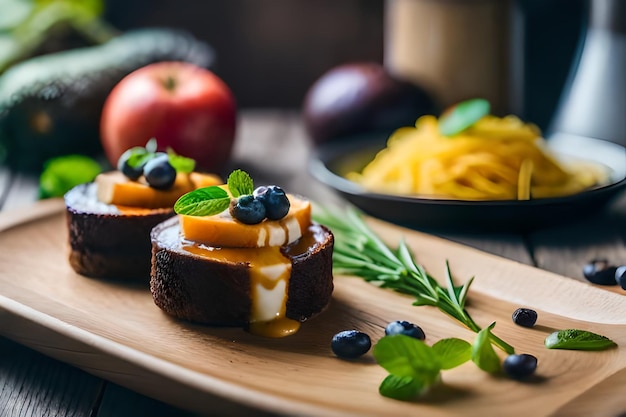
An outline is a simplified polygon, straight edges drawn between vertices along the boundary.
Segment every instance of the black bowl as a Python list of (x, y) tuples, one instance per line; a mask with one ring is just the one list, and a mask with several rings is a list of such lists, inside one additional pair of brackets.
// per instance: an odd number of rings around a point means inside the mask
[(424, 230), (464, 232), (524, 232), (559, 225), (586, 217), (604, 208), (626, 185), (626, 148), (613, 142), (568, 135), (552, 136), (548, 141), (549, 146), (561, 155), (597, 162), (608, 167), (611, 173), (608, 182), (601, 186), (569, 196), (520, 201), (514, 200), (471, 201), (412, 197), (369, 192), (359, 185), (345, 178), (346, 173), (361, 170), (385, 145), (388, 136), (383, 134), (371, 134), (363, 136), (348, 138), (319, 145), (310, 161), (309, 170), (317, 180), (333, 189), (366, 214), (404, 226)]

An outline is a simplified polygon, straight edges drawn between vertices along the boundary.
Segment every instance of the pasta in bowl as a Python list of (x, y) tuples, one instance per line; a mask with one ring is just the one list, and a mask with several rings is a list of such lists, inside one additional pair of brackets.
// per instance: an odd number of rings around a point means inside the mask
[[(392, 187), (366, 187), (361, 181), (365, 168), (383, 155), (392, 137), (388, 132), (371, 132), (360, 136), (347, 137), (318, 146), (310, 159), (309, 169), (313, 177), (365, 213), (398, 224), (427, 231), (466, 232), (523, 232), (567, 223), (602, 209), (626, 187), (626, 149), (619, 144), (597, 139), (563, 134), (531, 140), (534, 152), (541, 152), (533, 162), (534, 181), (527, 192), (519, 183), (519, 177), (529, 177), (518, 169), (514, 175), (507, 171), (509, 181), (516, 184), (505, 192), (491, 192), (499, 197), (476, 195), (477, 191), (459, 187), (464, 194), (452, 195), (441, 192), (428, 194), (399, 190), (397, 183)], [(389, 166), (387, 175), (400, 175), (409, 172), (400, 160), (409, 156), (400, 154)], [(546, 186), (536, 178), (543, 174), (543, 170), (557, 178), (566, 174), (568, 179), (555, 188), (554, 184)], [(485, 123), (484, 129), (490, 140), (499, 130), (492, 123)], [(535, 126), (525, 125), (519, 135), (539, 131)], [(412, 186), (419, 183), (413, 174), (406, 182)], [(514, 118), (504, 118), (506, 123), (522, 123)], [(510, 157), (512, 148), (508, 146), (502, 157)], [(461, 134), (436, 140), (460, 139)], [(466, 180), (459, 178), (459, 184), (466, 186)], [(504, 188), (505, 182), (498, 180), (498, 186)], [(495, 141), (491, 141), (489, 148), (495, 148)], [(427, 118), (419, 122), (434, 123)], [(399, 135), (392, 140), (405, 139)], [(408, 134), (399, 130), (402, 135)]]
[(557, 197), (575, 194), (607, 183), (609, 176), (609, 168), (593, 161), (566, 159), (549, 149), (539, 129), (533, 124), (525, 123), (515, 116), (499, 117), (488, 115), (481, 118), (468, 128), (453, 136), (445, 136), (440, 132), (438, 119), (433, 116), (422, 116), (416, 123), (415, 127), (404, 127), (397, 130), (391, 135), (386, 144), (362, 170), (347, 172), (346, 178), (373, 192), (429, 198), (467, 200), (524, 200)]

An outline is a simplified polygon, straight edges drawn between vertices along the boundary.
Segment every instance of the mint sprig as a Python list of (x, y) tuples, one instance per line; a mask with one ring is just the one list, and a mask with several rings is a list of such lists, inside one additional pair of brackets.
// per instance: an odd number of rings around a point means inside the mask
[(576, 329), (566, 329), (557, 331), (556, 331), (547, 336), (544, 343), (547, 348), (552, 349), (585, 350), (602, 350), (611, 348), (617, 346), (617, 344), (606, 336), (601, 335), (588, 331)]
[(253, 193), (254, 187), (253, 181), (249, 174), (242, 170), (239, 169), (232, 172), (229, 176), (227, 181), (229, 189), (233, 197), (237, 198), (244, 195), (248, 195)]
[(378, 364), (390, 373), (379, 385), (379, 393), (384, 396), (400, 400), (409, 400), (424, 394), (433, 386), (442, 380), (441, 372), (455, 368), (471, 360), (481, 369), (486, 372), (493, 373), (499, 372), (501, 368), (499, 359), (490, 342), (490, 331), (496, 325), (494, 323), (477, 334), (472, 344), (459, 338), (449, 338), (441, 339), (429, 347), (424, 341), (401, 334), (382, 337), (375, 345), (372, 352)]
[(234, 170), (229, 176), (227, 180), (227, 186), (230, 194), (223, 188), (219, 186), (213, 186), (201, 188), (187, 193), (180, 197), (176, 202), (174, 206), (174, 211), (178, 214), (194, 216), (211, 216), (220, 213), (228, 208), (232, 199), (245, 195), (253, 194), (254, 186), (253, 181), (248, 173), (242, 170)]

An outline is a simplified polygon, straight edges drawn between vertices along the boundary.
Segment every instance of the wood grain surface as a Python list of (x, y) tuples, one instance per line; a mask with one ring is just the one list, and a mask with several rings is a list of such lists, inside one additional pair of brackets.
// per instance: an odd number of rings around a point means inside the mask
[[(258, 338), (240, 329), (204, 327), (174, 320), (164, 315), (154, 304), (147, 288), (85, 278), (74, 273), (68, 265), (65, 221), (62, 202), (53, 199), (24, 210), (0, 213), (0, 333), (29, 347), (83, 369), (89, 373), (182, 408), (206, 414), (251, 411), (296, 415), (404, 415), (426, 413), (433, 416), (464, 415), (575, 415), (580, 410), (595, 410), (594, 415), (611, 416), (626, 408), (624, 396), (608, 401), (593, 392), (624, 380), (626, 357), (626, 304), (622, 295), (445, 240), (372, 220), (371, 224), (392, 243), (404, 235), (420, 261), (434, 276), (442, 276), (444, 261), (449, 260), (453, 272), (460, 281), (476, 276), (469, 298), (469, 310), (479, 324), (487, 325), (496, 320), (495, 333), (515, 346), (518, 352), (532, 353), (539, 358), (537, 377), (525, 384), (481, 373), (471, 363), (444, 373), (442, 386), (421, 402), (400, 402), (381, 397), (376, 390), (385, 373), (369, 354), (357, 361), (344, 361), (334, 357), (328, 345), (334, 332), (354, 327), (370, 334), (374, 342), (381, 336), (386, 322), (406, 318), (424, 327), (428, 344), (449, 336), (471, 340), (474, 334), (432, 308), (411, 306), (411, 298), (372, 286), (356, 278), (338, 276), (332, 304), (324, 314), (304, 325), (299, 334), (283, 339)], [(619, 348), (604, 352), (555, 351), (543, 347), (543, 338), (553, 330), (573, 327), (597, 331), (617, 341)], [(513, 325), (510, 314), (519, 306), (535, 307), (539, 313), (538, 325), (530, 330)]]

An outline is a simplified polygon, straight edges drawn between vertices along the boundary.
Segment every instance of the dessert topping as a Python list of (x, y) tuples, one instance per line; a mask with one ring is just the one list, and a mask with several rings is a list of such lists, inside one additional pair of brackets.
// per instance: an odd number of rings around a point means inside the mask
[(144, 147), (134, 147), (129, 149), (122, 154), (118, 160), (117, 168), (129, 179), (135, 181), (144, 175), (148, 184), (152, 187), (158, 189), (166, 189), (172, 186), (175, 180), (177, 173), (188, 173), (193, 172), (195, 165), (195, 160), (177, 154), (169, 148), (167, 152), (157, 152), (157, 139), (151, 138)]

